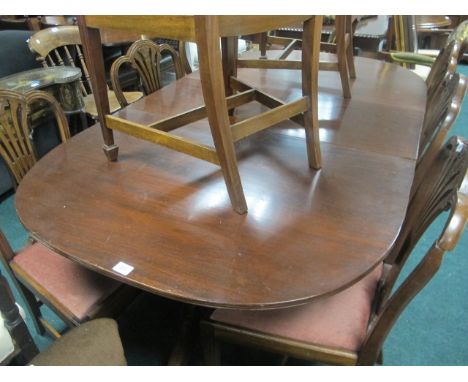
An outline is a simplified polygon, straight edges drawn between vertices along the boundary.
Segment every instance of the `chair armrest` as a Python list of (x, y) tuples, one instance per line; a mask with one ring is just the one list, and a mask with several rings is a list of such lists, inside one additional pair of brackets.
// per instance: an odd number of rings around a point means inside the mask
[(435, 60), (435, 58), (424, 55), (411, 52), (391, 52), (390, 55), (392, 61), (400, 63), (406, 63), (411, 64), (428, 66), (432, 66)]

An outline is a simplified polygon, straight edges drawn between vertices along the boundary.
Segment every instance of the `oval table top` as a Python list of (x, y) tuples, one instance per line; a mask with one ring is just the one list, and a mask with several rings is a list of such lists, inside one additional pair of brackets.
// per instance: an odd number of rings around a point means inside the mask
[[(102, 151), (102, 137), (98, 126), (91, 127), (55, 149), (39, 161), (19, 185), (16, 197), (17, 212), (24, 225), (36, 239), (65, 256), (101, 273), (159, 295), (204, 306), (255, 309), (277, 308), (301, 304), (318, 297), (338, 292), (363, 277), (384, 259), (396, 237), (403, 221), (414, 172), (418, 141), (425, 108), (425, 83), (411, 72), (392, 64), (356, 58), (357, 77), (352, 86), (352, 99), (342, 99), (340, 78), (337, 72), (319, 72), (319, 113), (323, 167), (319, 172), (308, 167), (303, 128), (288, 120), (237, 143), (238, 165), (249, 209), (247, 215), (239, 215), (232, 210), (221, 172), (217, 166), (132, 137), (114, 132), (120, 152), (118, 162), (108, 162)], [(149, 123), (171, 114), (204, 104), (196, 72), (121, 110), (117, 115), (143, 123)], [(285, 100), (301, 96), (300, 71), (243, 69), (238, 72), (239, 78)], [(205, 119), (173, 132), (209, 143), (212, 139)], [(241, 119), (263, 106), (255, 103), (237, 108), (234, 118)], [(134, 268), (125, 276), (112, 268), (121, 262)]]

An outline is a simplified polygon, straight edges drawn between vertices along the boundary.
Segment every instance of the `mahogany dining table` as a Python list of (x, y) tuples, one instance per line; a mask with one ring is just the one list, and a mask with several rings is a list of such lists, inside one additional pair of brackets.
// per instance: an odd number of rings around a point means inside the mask
[[(20, 219), (31, 236), (60, 254), (109, 277), (162, 296), (200, 306), (245, 309), (267, 309), (293, 306), (341, 291), (366, 275), (385, 258), (396, 238), (404, 219), (413, 178), (426, 101), (426, 84), (412, 72), (393, 64), (356, 57), (357, 78), (352, 82), (352, 99), (343, 99), (339, 73), (324, 71), (319, 73), (319, 116), (323, 168), (318, 170), (309, 169), (303, 128), (289, 120), (236, 143), (239, 170), (249, 208), (248, 214), (240, 215), (232, 210), (220, 169), (212, 164), (124, 134), (115, 134), (120, 153), (118, 162), (109, 162), (103, 153), (100, 127), (96, 125), (78, 134), (43, 157), (25, 177), (17, 190), (16, 207)], [(194, 72), (121, 110), (115, 114), (144, 125), (204, 104), (198, 73)], [(300, 71), (267, 69), (238, 69), (240, 79), (286, 102), (302, 96)], [(183, 128), (180, 135), (213, 145), (206, 118)], [(231, 118), (241, 120), (264, 107), (254, 102), (237, 108)]]

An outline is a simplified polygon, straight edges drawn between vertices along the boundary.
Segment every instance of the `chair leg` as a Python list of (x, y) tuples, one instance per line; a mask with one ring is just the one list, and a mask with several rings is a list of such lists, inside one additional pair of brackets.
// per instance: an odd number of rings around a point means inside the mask
[(199, 61), (199, 71), (208, 119), (214, 143), (224, 178), (233, 209), (239, 214), (243, 214), (247, 212), (247, 206), (239, 174), (228, 114), (226, 107), (223, 68), (221, 64), (221, 57), (219, 47), (219, 33), (218, 18), (215, 16), (195, 16), (195, 24), (197, 39), (197, 45)]
[(318, 76), (319, 64), (320, 42), (320, 36), (322, 24), (322, 16), (316, 16), (304, 22), (303, 31), (302, 58), (303, 62), (302, 75), (302, 86), (303, 96), (309, 97), (309, 102), (308, 109), (304, 114), (304, 121), (309, 167), (316, 169), (321, 169), (321, 156), (319, 130), (318, 111)]
[(168, 363), (169, 366), (180, 366), (188, 364), (190, 354), (193, 350), (194, 342), (194, 325), (196, 309), (194, 305), (185, 305), (183, 309), (183, 316), (182, 321), (176, 343), (174, 347), (171, 352)]
[(352, 20), (352, 16), (345, 16), (346, 20), (346, 35), (348, 40), (346, 45), (347, 61), (349, 70), (349, 74), (351, 79), (355, 79), (356, 75), (354, 59), (353, 36)]
[(221, 365), (221, 357), (219, 345), (218, 341), (216, 339), (213, 326), (206, 322), (200, 322), (200, 333), (205, 363), (206, 365), (210, 366), (214, 366)]
[(37, 300), (35, 295), (29, 290), (20, 283), (19, 282), (19, 286), (21, 290), (20, 292), (23, 296), (27, 303), (32, 315), (32, 321), (35, 328), (38, 334), (43, 335), (45, 334), (46, 330), (41, 320), (41, 313), (39, 307), (39, 303)]
[(82, 111), (78, 114), (80, 114), (81, 130), (82, 131), (89, 127), (88, 125), (87, 116), (85, 111)]
[[(230, 96), (234, 94), (234, 91), (231, 86), (230, 81), (231, 77), (237, 77), (237, 59), (238, 43), (238, 39), (235, 35), (234, 37), (225, 37), (221, 38), (222, 48), (222, 56), (223, 68), (224, 84), (225, 92), (226, 96)], [(234, 115), (234, 108), (228, 110), (229, 117)]]
[(376, 363), (379, 365), (383, 365), (383, 360), (384, 362), (383, 356), (383, 352), (382, 349), (379, 353), (379, 355), (378, 355)]
[(260, 51), (260, 59), (267, 59), (267, 52), (266, 54), (267, 48), (268, 36), (267, 32), (262, 32), (264, 33), (260, 33), (260, 45), (259, 43)]
[(349, 79), (348, 59), (347, 54), (346, 45), (345, 22), (346, 24), (345, 16), (336, 16), (336, 44), (337, 52), (338, 68), (340, 75), (342, 85), (343, 93), (343, 98), (351, 98), (350, 84)]
[(350, 37), (347, 49), (347, 62), (349, 70), (349, 75), (351, 79), (355, 79), (356, 77), (353, 48), (352, 41), (352, 37)]
[(109, 161), (116, 161), (118, 157), (118, 147), (114, 142), (113, 130), (107, 128), (105, 116), (110, 114), (110, 109), (106, 83), (105, 80), (105, 71), (100, 34), (99, 29), (91, 28), (87, 27), (84, 16), (79, 16), (78, 20), (80, 27), (80, 35), (83, 46), (86, 64), (95, 69), (90, 72), (90, 78), (92, 85), (95, 101), (104, 142), (103, 149), (105, 154)]

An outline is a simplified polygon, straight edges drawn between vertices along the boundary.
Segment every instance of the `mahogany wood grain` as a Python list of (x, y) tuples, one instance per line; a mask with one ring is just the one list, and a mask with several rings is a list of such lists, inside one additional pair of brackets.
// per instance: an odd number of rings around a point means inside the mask
[[(323, 167), (319, 172), (304, 166), (308, 156), (304, 146), (304, 129), (293, 122), (283, 122), (236, 144), (238, 163), (250, 209), (248, 215), (239, 215), (232, 211), (221, 171), (213, 165), (117, 132), (114, 137), (121, 147), (119, 162), (108, 162), (100, 152), (100, 132), (97, 126), (87, 129), (48, 154), (24, 178), (17, 192), (16, 205), (20, 219), (33, 236), (65, 256), (106, 275), (159, 295), (204, 306), (261, 309), (295, 305), (340, 291), (364, 276), (386, 256), (401, 227), (405, 214), (413, 178), (419, 136), (423, 120), (425, 100), (425, 84), (417, 76), (396, 65), (356, 58), (357, 69), (367, 76), (359, 76), (353, 85), (353, 98), (345, 101), (341, 94), (341, 82), (334, 73), (320, 72), (318, 98)], [(140, 123), (148, 124), (204, 104), (198, 73), (193, 73), (119, 111), (116, 115)], [(238, 77), (286, 103), (302, 97), (300, 71), (239, 69)], [(208, 145), (213, 143), (206, 118), (185, 126), (183, 136)], [(241, 120), (267, 108), (255, 102), (236, 108), (233, 118)], [(135, 268), (127, 277), (112, 270), (120, 260)]]

